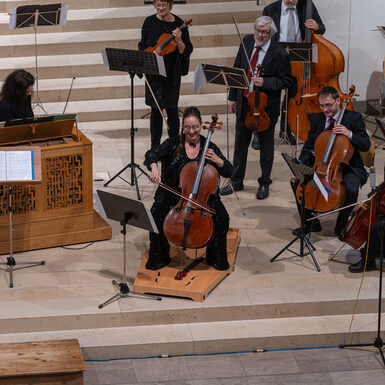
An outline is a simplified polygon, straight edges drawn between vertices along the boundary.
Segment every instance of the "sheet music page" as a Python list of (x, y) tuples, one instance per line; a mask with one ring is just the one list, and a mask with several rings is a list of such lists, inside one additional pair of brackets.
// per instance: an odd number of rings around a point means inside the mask
[(5, 155), (5, 151), (0, 151), (0, 181), (5, 181), (6, 179), (6, 168)]
[(328, 202), (328, 193), (327, 191), (321, 182), (316, 172), (315, 173), (314, 171), (313, 178), (316, 184), (323, 196), (326, 202), (327, 200)]
[[(34, 180), (33, 167), (33, 151), (5, 151), (1, 153), (4, 154), (5, 159), (4, 162), (4, 169), (5, 179), (0, 179), (3, 180), (9, 181), (18, 180)], [(3, 171), (0, 171), (0, 174), (3, 175)]]

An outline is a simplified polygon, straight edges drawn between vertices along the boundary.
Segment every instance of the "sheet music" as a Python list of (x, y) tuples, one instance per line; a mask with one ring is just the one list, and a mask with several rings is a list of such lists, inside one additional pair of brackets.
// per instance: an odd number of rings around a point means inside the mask
[(0, 181), (11, 181), (34, 180), (34, 165), (33, 161), (34, 157), (33, 151), (0, 151)]
[(318, 176), (315, 171), (313, 175), (313, 179), (316, 184), (318, 188), (322, 194), (326, 202), (327, 200), (328, 202), (328, 193), (327, 191), (318, 177)]

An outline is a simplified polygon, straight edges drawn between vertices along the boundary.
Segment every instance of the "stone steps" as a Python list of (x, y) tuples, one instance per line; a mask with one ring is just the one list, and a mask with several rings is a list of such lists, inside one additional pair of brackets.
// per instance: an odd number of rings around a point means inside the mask
[[(122, 120), (130, 118), (127, 98), (130, 93), (129, 81), (118, 84), (115, 80), (108, 84), (108, 80), (115, 76), (121, 78), (124, 74), (111, 71), (102, 64), (101, 51), (107, 47), (136, 49), (140, 36), (140, 29), (145, 17), (154, 13), (153, 5), (144, 5), (142, 1), (106, 1), (73, 0), (66, 2), (69, 6), (67, 26), (37, 27), (39, 90), (39, 97), (46, 111), (50, 113), (61, 112), (67, 97), (72, 78), (77, 77), (66, 112), (78, 114), (79, 121), (101, 121)], [(173, 11), (182, 18), (193, 18), (193, 26), (189, 29), (194, 48), (190, 64), (190, 75), (182, 79), (181, 96), (181, 106), (196, 104), (209, 114), (214, 110), (220, 113), (226, 111), (226, 102), (224, 97), (219, 103), (213, 95), (225, 91), (218, 87), (213, 86), (201, 91), (199, 99), (194, 97), (192, 85), (192, 71), (202, 62), (232, 66), (240, 42), (231, 18), (236, 17), (242, 34), (248, 33), (252, 28), (252, 23), (261, 12), (264, 2), (258, 8), (254, 1), (209, 1), (193, 0), (184, 5), (174, 5)], [(32, 28), (8, 29), (9, 17), (7, 13), (10, 9), (22, 5), (32, 4), (36, 2), (26, 0), (21, 2), (12, 1), (0, 6), (0, 70), (1, 81), (14, 69), (23, 68), (35, 75), (35, 36)], [(135, 104), (137, 109), (135, 117), (141, 117), (150, 109), (143, 104), (144, 90), (144, 83), (135, 78)], [(78, 84), (89, 82), (87, 86), (77, 88)], [(93, 105), (103, 106), (95, 111)], [(123, 105), (122, 109), (117, 109), (116, 105)], [(43, 0), (40, 4), (51, 3)]]
[[(351, 315), (337, 315), (335, 316), (307, 317), (211, 322), (142, 326), (102, 328), (65, 331), (51, 331), (36, 333), (23, 333), (0, 335), (0, 343), (78, 338), (85, 359), (105, 359), (184, 354), (203, 354), (227, 352), (253, 351), (267, 349), (333, 346), (351, 343), (348, 332)], [(377, 317), (376, 313), (356, 315), (351, 337), (354, 343), (372, 343), (376, 335)]]

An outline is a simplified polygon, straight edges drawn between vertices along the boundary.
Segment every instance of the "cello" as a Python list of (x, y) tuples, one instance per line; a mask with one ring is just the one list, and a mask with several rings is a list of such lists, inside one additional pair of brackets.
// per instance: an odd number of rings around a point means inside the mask
[[(325, 86), (332, 86), (338, 90), (340, 97), (344, 95), (339, 86), (338, 78), (339, 74), (344, 71), (344, 56), (339, 48), (319, 34), (312, 33), (312, 29), (306, 28), (304, 42), (317, 45), (318, 51), (318, 62), (291, 62), (292, 74), (296, 79), (298, 85), (296, 96), (289, 100), (288, 105), (287, 121), (291, 131), (296, 136), (301, 140), (305, 142), (307, 138), (310, 127), (306, 114), (311, 113), (320, 112), (318, 104), (317, 93)], [(313, 15), (313, 5), (311, 0), (307, 0), (306, 7), (306, 20), (311, 19)], [(349, 102), (347, 109), (353, 110), (353, 106)]]
[(385, 194), (384, 183), (378, 188), (382, 189), (380, 195), (378, 193), (371, 197), (371, 202), (362, 204), (352, 215), (348, 223), (345, 231), (343, 235), (343, 241), (356, 249), (362, 246), (367, 239), (370, 225), (374, 223), (378, 220), (378, 204), (380, 204), (380, 209), (381, 213), (385, 214)]
[[(207, 210), (203, 210), (185, 199), (181, 199), (176, 206), (171, 209), (165, 218), (163, 225), (163, 231), (167, 239), (171, 242), (186, 249), (187, 248), (197, 249), (207, 246), (211, 241), (214, 234), (214, 225), (211, 215)], [(210, 195), (214, 194), (218, 188), (219, 182), (219, 177), (218, 172), (215, 167), (209, 164), (205, 164), (205, 157), (214, 129), (221, 129), (222, 122), (217, 122), (218, 117), (215, 113), (212, 117), (212, 121), (208, 129), (208, 133), (199, 163), (195, 161), (188, 162), (182, 169), (179, 177), (182, 194), (207, 206), (207, 201)], [(203, 128), (208, 128), (204, 125)]]
[[(353, 155), (354, 149), (348, 138), (344, 135), (333, 133), (331, 129), (323, 132), (317, 137), (314, 148), (315, 153), (314, 172), (318, 177), (328, 193), (328, 199), (326, 200), (319, 189), (307, 184), (305, 191), (305, 208), (320, 212), (327, 212), (338, 208), (342, 206), (345, 198), (345, 187), (342, 181), (342, 176), (343, 166), (349, 163), (350, 158)], [(338, 114), (336, 125), (340, 124), (347, 105), (350, 103), (355, 91), (355, 87), (351, 86), (349, 94)], [(301, 183), (297, 189), (297, 199), (299, 200), (301, 196)]]

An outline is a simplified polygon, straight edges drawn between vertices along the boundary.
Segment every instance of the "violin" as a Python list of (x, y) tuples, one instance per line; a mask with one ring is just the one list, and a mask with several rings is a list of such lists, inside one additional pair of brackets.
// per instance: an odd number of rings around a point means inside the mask
[[(378, 221), (378, 205), (380, 200), (380, 209), (381, 213), (385, 214), (385, 190), (383, 187), (381, 190), (381, 194), (376, 194), (371, 197), (371, 202), (363, 204), (358, 209), (354, 211), (350, 218), (343, 236), (343, 241), (348, 244), (352, 247), (356, 249), (362, 246), (368, 237), (368, 233), (370, 225)], [(372, 207), (370, 211), (370, 206)]]
[[(215, 231), (211, 214), (207, 211), (184, 199), (181, 199), (176, 206), (171, 209), (165, 218), (163, 225), (163, 230), (166, 237), (170, 242), (183, 247), (183, 249), (190, 248), (195, 249), (207, 246), (211, 241)], [(205, 157), (210, 141), (211, 136), (215, 129), (220, 129), (223, 122), (217, 122), (218, 117), (215, 113), (208, 129), (208, 133), (199, 163), (196, 161), (191, 161), (184, 166), (181, 171), (179, 180), (183, 195), (202, 203), (207, 206), (208, 197), (217, 191), (219, 183), (219, 177), (218, 172), (215, 167), (209, 164), (205, 164)]]
[[(331, 129), (323, 132), (317, 137), (314, 148), (315, 154), (315, 162), (313, 168), (318, 177), (328, 193), (328, 200), (326, 201), (319, 189), (307, 184), (305, 191), (305, 207), (318, 212), (327, 212), (338, 208), (342, 206), (345, 198), (345, 187), (342, 181), (342, 173), (344, 165), (347, 165), (354, 152), (354, 148), (347, 137), (341, 134), (335, 134)], [(351, 91), (340, 110), (337, 118), (336, 125), (340, 124), (347, 105), (351, 100), (354, 94), (355, 87), (351, 85)], [(297, 189), (297, 199), (300, 200), (302, 187), (300, 183)]]
[[(156, 45), (152, 47), (148, 47), (144, 50), (148, 52), (153, 52), (160, 56), (165, 56), (172, 53), (173, 52), (177, 49), (177, 44), (175, 41), (175, 37), (173, 34), (167, 33), (163, 33), (158, 39)], [(192, 19), (189, 19), (179, 27), (177, 27), (181, 30), (182, 30), (192, 23)]]
[[(260, 91), (260, 87), (254, 86), (254, 89), (248, 96), (249, 113), (248, 111), (245, 118), (245, 124), (248, 129), (252, 131), (265, 131), (269, 128), (270, 124), (270, 119), (265, 109), (268, 103), (268, 97), (266, 93)], [(260, 76), (261, 68), (260, 63), (257, 67), (257, 70), (255, 76)]]
[[(332, 86), (337, 89), (341, 97), (344, 95), (339, 86), (338, 78), (340, 73), (344, 71), (344, 56), (340, 49), (335, 45), (326, 39), (320, 34), (315, 34), (311, 29), (306, 28), (304, 42), (317, 45), (318, 53), (318, 62), (291, 62), (292, 74), (296, 79), (298, 86), (296, 95), (288, 101), (288, 106), (287, 121), (292, 133), (304, 142), (307, 140), (310, 124), (305, 114), (320, 112), (318, 102), (317, 93), (325, 86)], [(306, 20), (313, 18), (313, 5), (311, 0), (307, 0), (306, 9)], [(353, 105), (349, 102), (347, 109), (353, 110)]]

